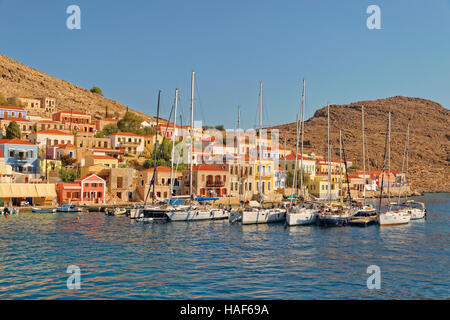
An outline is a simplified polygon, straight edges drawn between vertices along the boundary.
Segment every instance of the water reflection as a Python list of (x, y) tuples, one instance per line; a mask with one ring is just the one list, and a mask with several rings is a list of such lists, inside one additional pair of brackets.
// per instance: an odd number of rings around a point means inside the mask
[[(37, 299), (107, 299), (116, 298), (139, 299), (170, 299), (209, 298), (242, 299), (263, 298), (284, 299), (373, 298), (377, 299), (450, 298), (450, 276), (449, 198), (433, 195), (426, 199), (429, 216), (427, 221), (412, 221), (407, 225), (388, 227), (371, 226), (366, 228), (319, 228), (315, 226), (287, 227), (283, 224), (251, 225), (230, 224), (226, 221), (207, 221), (187, 223), (140, 223), (124, 217), (110, 217), (100, 213), (83, 214), (78, 221), (75, 214), (23, 214), (0, 219), (0, 298)], [(80, 266), (82, 274), (82, 287), (78, 292), (66, 289), (67, 267), (71, 263)], [(367, 267), (372, 264), (380, 266), (382, 273), (382, 290), (370, 291), (366, 288)]]

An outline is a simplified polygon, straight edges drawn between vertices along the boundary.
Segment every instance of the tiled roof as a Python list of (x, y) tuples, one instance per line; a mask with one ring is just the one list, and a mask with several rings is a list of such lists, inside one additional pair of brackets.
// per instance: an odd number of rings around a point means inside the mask
[(12, 138), (14, 139), (0, 139), (0, 144), (15, 144), (30, 145), (34, 145), (34, 144), (28, 141), (23, 140), (16, 138)]
[[(171, 170), (170, 168), (163, 166), (158, 166), (157, 168), (157, 172), (170, 172)], [(150, 168), (142, 170), (142, 172), (152, 172), (154, 171), (154, 167), (152, 168)], [(173, 171), (176, 172), (176, 170)]]
[(59, 130), (52, 129), (49, 129), (45, 130), (37, 132), (37, 134), (44, 134), (57, 135), (61, 135), (72, 136), (72, 134), (63, 132)]
[(0, 119), (1, 120), (11, 121), (22, 122), (32, 122), (29, 120), (24, 118), (16, 117), (8, 117), (6, 118)]
[(4, 109), (15, 110), (25, 111), (24, 108), (20, 107), (10, 106), (0, 106), (0, 109)]
[(217, 166), (205, 164), (200, 164), (202, 165), (197, 165), (193, 167), (193, 170), (196, 171), (222, 171), (226, 172), (228, 171)]
[(114, 158), (109, 156), (103, 155), (89, 155), (90, 158), (100, 160), (117, 160)]

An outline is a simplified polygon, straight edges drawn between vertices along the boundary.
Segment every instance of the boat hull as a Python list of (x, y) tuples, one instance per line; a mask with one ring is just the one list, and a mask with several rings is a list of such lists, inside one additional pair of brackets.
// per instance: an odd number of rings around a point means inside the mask
[(378, 219), (379, 225), (382, 226), (389, 226), (407, 224), (410, 222), (411, 217), (409, 214), (400, 212), (396, 213), (397, 212), (386, 212), (388, 213), (380, 214), (380, 215)]
[(321, 226), (328, 227), (332, 227), (337, 226), (335, 227), (347, 226), (350, 222), (352, 217), (351, 216), (343, 215), (319, 215), (318, 219), (318, 224)]
[(302, 225), (307, 225), (316, 223), (317, 219), (318, 212), (314, 210), (310, 210), (306, 209), (306, 210), (299, 212), (288, 212), (286, 215), (286, 219), (287, 225), (291, 226)]
[(37, 213), (55, 213), (56, 211), (56, 209), (52, 209), (36, 208), (32, 208), (32, 212)]
[(273, 210), (267, 209), (262, 210), (254, 211), (242, 211), (242, 224), (257, 224), (272, 223), (281, 222), (286, 220), (286, 210), (280, 209)]
[(411, 220), (417, 220), (425, 218), (425, 211), (421, 210), (422, 209), (418, 209), (412, 208), (414, 209), (410, 210)]
[(229, 219), (229, 212), (225, 210), (221, 209), (203, 210), (190, 210), (174, 211), (170, 211), (166, 212), (166, 216), (168, 217), (170, 221), (191, 221), (210, 220), (214, 220)]

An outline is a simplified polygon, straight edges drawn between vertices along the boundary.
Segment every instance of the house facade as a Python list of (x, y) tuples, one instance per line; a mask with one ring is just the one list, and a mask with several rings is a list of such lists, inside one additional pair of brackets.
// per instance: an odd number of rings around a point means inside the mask
[(106, 181), (94, 174), (91, 174), (80, 178), (76, 180), (72, 183), (59, 183), (56, 187), (57, 198), (59, 203), (72, 203), (76, 202), (91, 203), (104, 203), (105, 199), (106, 189)]

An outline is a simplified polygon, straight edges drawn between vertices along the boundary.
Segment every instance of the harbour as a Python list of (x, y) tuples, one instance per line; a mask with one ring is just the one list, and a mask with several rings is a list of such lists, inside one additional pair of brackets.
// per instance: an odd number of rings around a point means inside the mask
[[(28, 212), (0, 219), (0, 251), (1, 256), (0, 299), (420, 299), (425, 298), (446, 299), (450, 297), (449, 256), (450, 194), (425, 194), (413, 199), (426, 202), (428, 211), (427, 218), (402, 225), (384, 228), (374, 225), (363, 228), (344, 227), (340, 228), (323, 228), (316, 225), (288, 227), (282, 223), (243, 225), (222, 220), (179, 223), (158, 222), (144, 223), (132, 220), (125, 216), (107, 216), (104, 212), (40, 214)], [(368, 290), (366, 269), (370, 265), (378, 265), (383, 273), (381, 290)], [(78, 265), (81, 270), (81, 290), (69, 290), (66, 286), (68, 265)]]

